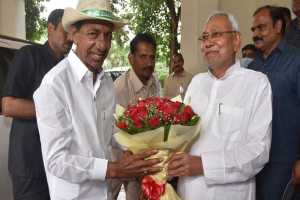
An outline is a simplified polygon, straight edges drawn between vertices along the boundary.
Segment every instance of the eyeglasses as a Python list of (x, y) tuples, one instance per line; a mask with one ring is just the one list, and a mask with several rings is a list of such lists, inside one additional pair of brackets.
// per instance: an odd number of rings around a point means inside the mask
[(237, 31), (215, 31), (217, 32), (206, 33), (208, 32), (203, 33), (198, 39), (199, 40), (202, 42), (204, 42), (210, 40), (214, 41), (220, 38), (225, 34), (237, 33)]
[(258, 32), (262, 32), (266, 30), (267, 26), (267, 24), (259, 24), (259, 25), (252, 27), (251, 26), (251, 31), (254, 32), (257, 30)]

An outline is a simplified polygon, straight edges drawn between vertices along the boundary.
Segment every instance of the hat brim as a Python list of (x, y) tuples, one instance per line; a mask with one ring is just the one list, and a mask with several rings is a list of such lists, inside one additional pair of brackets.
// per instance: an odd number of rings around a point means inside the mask
[(79, 21), (88, 20), (97, 20), (106, 21), (111, 23), (114, 25), (113, 30), (114, 31), (116, 31), (123, 27), (123, 26), (127, 24), (127, 22), (113, 15), (109, 16), (104, 16), (106, 15), (101, 16), (101, 15), (96, 16), (92, 16), (83, 12), (78, 11), (72, 8), (67, 8), (64, 10), (64, 14), (62, 20), (62, 24), (64, 28), (68, 33), (70, 26)]

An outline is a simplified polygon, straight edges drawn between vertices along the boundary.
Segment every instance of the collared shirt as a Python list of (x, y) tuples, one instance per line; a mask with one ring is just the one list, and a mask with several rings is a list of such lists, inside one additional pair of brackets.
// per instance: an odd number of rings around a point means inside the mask
[(267, 77), (261, 73), (246, 69), (241, 67), (239, 61), (227, 70), (225, 74), (222, 78), (218, 79), (209, 72), (196, 75), (192, 80), (187, 91), (184, 102), (191, 105), (194, 111), (201, 117), (202, 129), (200, 136), (192, 146), (190, 152), (191, 155), (201, 156), (205, 175), (180, 178), (178, 188), (182, 199), (197, 200), (200, 198), (207, 200), (255, 200), (255, 180), (254, 176), (261, 170), (268, 159), (271, 137), (271, 123), (272, 115), (271, 88)]
[(189, 73), (185, 71), (183, 71), (183, 72), (179, 74), (175, 74), (174, 72), (167, 77), (164, 82), (164, 96), (167, 97), (171, 98), (176, 96), (181, 95), (182, 99), (184, 98), (186, 90), (193, 76)]
[(151, 96), (159, 96), (160, 92), (160, 85), (158, 81), (153, 75), (148, 81), (146, 85), (145, 86), (137, 76), (133, 70), (129, 69), (128, 71), (123, 74), (114, 82), (116, 90), (117, 96), (117, 103), (123, 106), (123, 107), (127, 107), (129, 105), (136, 104), (139, 99), (144, 99)]
[(107, 188), (105, 180), (108, 160), (110, 157), (110, 150), (113, 128), (113, 114), (115, 110), (115, 94), (112, 79), (102, 71), (97, 77), (93, 85), (93, 75), (72, 50), (66, 59), (62, 61), (46, 75), (42, 82), (40, 87), (34, 92), (34, 98), (36, 109), (44, 162), (49, 186), (50, 194), (52, 200), (72, 199), (104, 200), (107, 196)]
[(290, 25), (288, 26), (286, 31), (285, 34), (284, 38), (286, 39), (287, 43), (298, 48), (300, 48), (300, 28), (298, 24), (298, 20), (296, 17), (295, 19), (291, 21)]
[[(17, 51), (12, 63), (10, 64), (3, 96), (9, 96), (31, 100), (33, 100), (33, 93), (39, 86), (45, 74), (55, 65), (60, 61), (55, 56), (47, 41), (44, 45), (32, 45), (26, 46)], [(10, 132), (8, 168), (12, 175), (17, 176), (36, 178), (45, 178), (45, 172), (43, 164), (39, 134), (37, 124), (35, 119), (29, 120), (30, 119), (13, 118), (13, 120)]]
[(299, 124), (300, 115), (300, 50), (289, 45), (283, 40), (279, 44), (265, 60), (259, 53), (254, 61), (250, 64), (249, 68), (265, 73), (268, 77), (272, 87), (273, 99), (273, 110), (272, 133), (272, 141), (270, 159), (271, 162), (283, 162), (291, 164), (296, 160), (300, 147), (300, 122)]

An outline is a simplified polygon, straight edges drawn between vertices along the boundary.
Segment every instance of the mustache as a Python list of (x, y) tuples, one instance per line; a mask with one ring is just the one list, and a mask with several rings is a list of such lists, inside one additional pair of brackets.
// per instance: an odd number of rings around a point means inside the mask
[(256, 36), (254, 37), (253, 38), (254, 43), (255, 42), (259, 41), (263, 41), (263, 38), (259, 37), (260, 36)]
[(219, 48), (215, 46), (211, 46), (213, 47), (209, 47), (203, 50), (204, 53), (206, 53), (214, 51), (219, 51)]

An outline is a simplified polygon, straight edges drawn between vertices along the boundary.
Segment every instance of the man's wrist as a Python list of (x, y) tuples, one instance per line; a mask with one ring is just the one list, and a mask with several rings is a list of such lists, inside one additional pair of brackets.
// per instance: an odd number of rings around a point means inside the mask
[(116, 178), (117, 176), (117, 170), (118, 172), (117, 168), (117, 164), (116, 162), (108, 161), (107, 170), (106, 177), (107, 179)]

